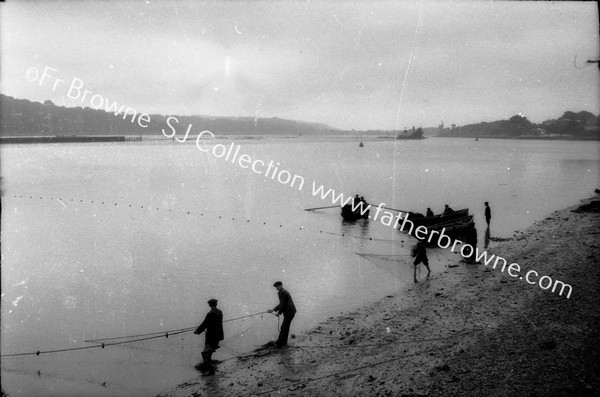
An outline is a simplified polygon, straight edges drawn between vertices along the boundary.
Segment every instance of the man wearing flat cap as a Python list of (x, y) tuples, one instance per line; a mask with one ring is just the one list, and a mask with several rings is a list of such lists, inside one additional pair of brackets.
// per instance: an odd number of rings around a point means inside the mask
[(204, 320), (194, 332), (194, 334), (200, 334), (205, 331), (205, 346), (202, 354), (203, 360), (202, 364), (197, 365), (196, 368), (202, 371), (204, 376), (210, 376), (215, 374), (215, 366), (212, 360), (212, 355), (219, 347), (219, 342), (224, 339), (223, 326), (222, 328), (223, 315), (221, 310), (217, 309), (217, 299), (211, 299), (207, 302), (211, 309), (207, 314)]
[(282, 287), (282, 281), (277, 281), (272, 285), (278, 290), (279, 304), (273, 309), (267, 311), (270, 313), (274, 312), (278, 316), (283, 313), (284, 318), (280, 330), (279, 336), (276, 345), (277, 349), (287, 345), (288, 336), (291, 323), (296, 313), (296, 309), (290, 293)]

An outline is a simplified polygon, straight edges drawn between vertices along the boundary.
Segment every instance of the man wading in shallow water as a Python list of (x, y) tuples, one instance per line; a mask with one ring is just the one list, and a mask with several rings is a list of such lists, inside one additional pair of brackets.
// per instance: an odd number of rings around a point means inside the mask
[(211, 299), (207, 302), (211, 309), (207, 314), (203, 322), (194, 332), (194, 334), (200, 334), (206, 330), (205, 339), (205, 346), (203, 352), (202, 351), (203, 362), (195, 366), (196, 368), (203, 372), (203, 376), (210, 376), (215, 374), (215, 366), (212, 360), (212, 355), (219, 347), (219, 342), (224, 339), (224, 336), (222, 324), (223, 314), (216, 306), (218, 301), (215, 299)]
[(276, 348), (282, 348), (283, 346), (287, 346), (287, 342), (291, 323), (296, 313), (296, 309), (291, 296), (288, 291), (283, 288), (281, 281), (277, 281), (272, 285), (278, 290), (279, 304), (272, 310), (268, 310), (269, 313), (275, 312), (275, 315), (283, 314), (284, 318), (280, 330), (279, 336), (276, 344)]
[(427, 277), (431, 276), (430, 275), (431, 271), (429, 267), (428, 258), (426, 254), (425, 242), (419, 241), (413, 248), (411, 252), (411, 256), (415, 258), (414, 263), (414, 283), (418, 283), (417, 276), (417, 267), (421, 262), (427, 267), (428, 271)]
[(488, 202), (486, 202), (484, 203), (485, 207), (485, 216), (487, 225), (489, 228), (491, 217), (491, 210)]

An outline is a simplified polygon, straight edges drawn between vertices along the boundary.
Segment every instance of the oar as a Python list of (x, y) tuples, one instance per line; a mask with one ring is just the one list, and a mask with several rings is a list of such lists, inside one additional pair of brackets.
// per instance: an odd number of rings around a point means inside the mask
[(321, 207), (311, 208), (305, 209), (305, 211), (309, 211), (322, 209), (335, 208), (341, 208), (341, 206), (339, 205), (334, 205), (336, 206), (331, 206)]

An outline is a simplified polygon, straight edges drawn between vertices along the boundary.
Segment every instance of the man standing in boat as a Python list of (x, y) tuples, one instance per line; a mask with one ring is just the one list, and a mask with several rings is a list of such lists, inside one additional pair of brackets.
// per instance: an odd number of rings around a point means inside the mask
[(291, 323), (296, 313), (296, 309), (290, 293), (282, 287), (282, 282), (277, 280), (273, 285), (278, 291), (279, 304), (271, 310), (268, 310), (269, 313), (274, 313), (277, 317), (282, 313), (284, 318), (281, 326), (279, 336), (276, 345), (277, 348), (281, 348), (287, 346), (287, 342)]
[(369, 208), (369, 205), (365, 199), (364, 196), (361, 196), (360, 199), (361, 204), (360, 205), (360, 213), (364, 215), (363, 216), (366, 220), (369, 216), (369, 212), (371, 211), (367, 208)]
[(202, 352), (203, 362), (195, 367), (202, 371), (204, 376), (210, 376), (215, 374), (215, 366), (212, 360), (212, 355), (219, 347), (219, 342), (224, 339), (223, 327), (222, 326), (223, 315), (221, 310), (217, 309), (217, 299), (210, 299), (207, 303), (211, 309), (207, 314), (203, 322), (194, 332), (194, 334), (200, 334), (206, 330), (204, 351)]
[(452, 214), (455, 212), (447, 203), (445, 206), (445, 208), (443, 214), (443, 215), (447, 215)]
[(430, 209), (432, 208), (427, 208), (426, 216), (427, 218), (432, 217), (434, 217), (435, 216), (432, 210)]

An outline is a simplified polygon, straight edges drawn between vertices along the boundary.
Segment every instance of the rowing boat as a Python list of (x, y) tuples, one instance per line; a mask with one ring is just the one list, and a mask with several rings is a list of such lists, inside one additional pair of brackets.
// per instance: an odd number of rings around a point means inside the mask
[[(417, 232), (417, 227), (412, 228), (409, 232), (409, 234), (423, 240), (430, 240), (430, 236), (433, 234), (441, 235), (442, 233), (448, 237), (455, 238), (463, 235), (472, 230), (474, 227), (473, 215), (469, 215), (463, 217), (454, 219), (427, 227), (425, 226), (427, 232), (423, 232), (421, 228), (419, 232)], [(418, 237), (417, 234), (421, 236), (425, 235), (425, 237)]]
[(468, 223), (472, 223), (473, 221), (473, 215), (469, 215), (435, 224), (428, 227), (428, 229), (433, 230), (440, 230), (444, 228), (448, 229), (451, 228), (455, 228), (455, 227), (464, 225)]
[(352, 206), (353, 205), (347, 204), (342, 207), (341, 215), (345, 220), (349, 220), (368, 219), (369, 217), (369, 212), (371, 212), (367, 209), (364, 213), (361, 213), (361, 210), (363, 203), (361, 203), (358, 208), (354, 212)]
[(468, 215), (468, 209), (462, 209), (446, 215), (442, 214), (436, 215), (432, 217), (421, 217), (414, 213), (409, 213), (408, 218), (416, 227), (421, 226), (431, 227), (430, 226), (446, 222), (455, 219), (464, 217)]

